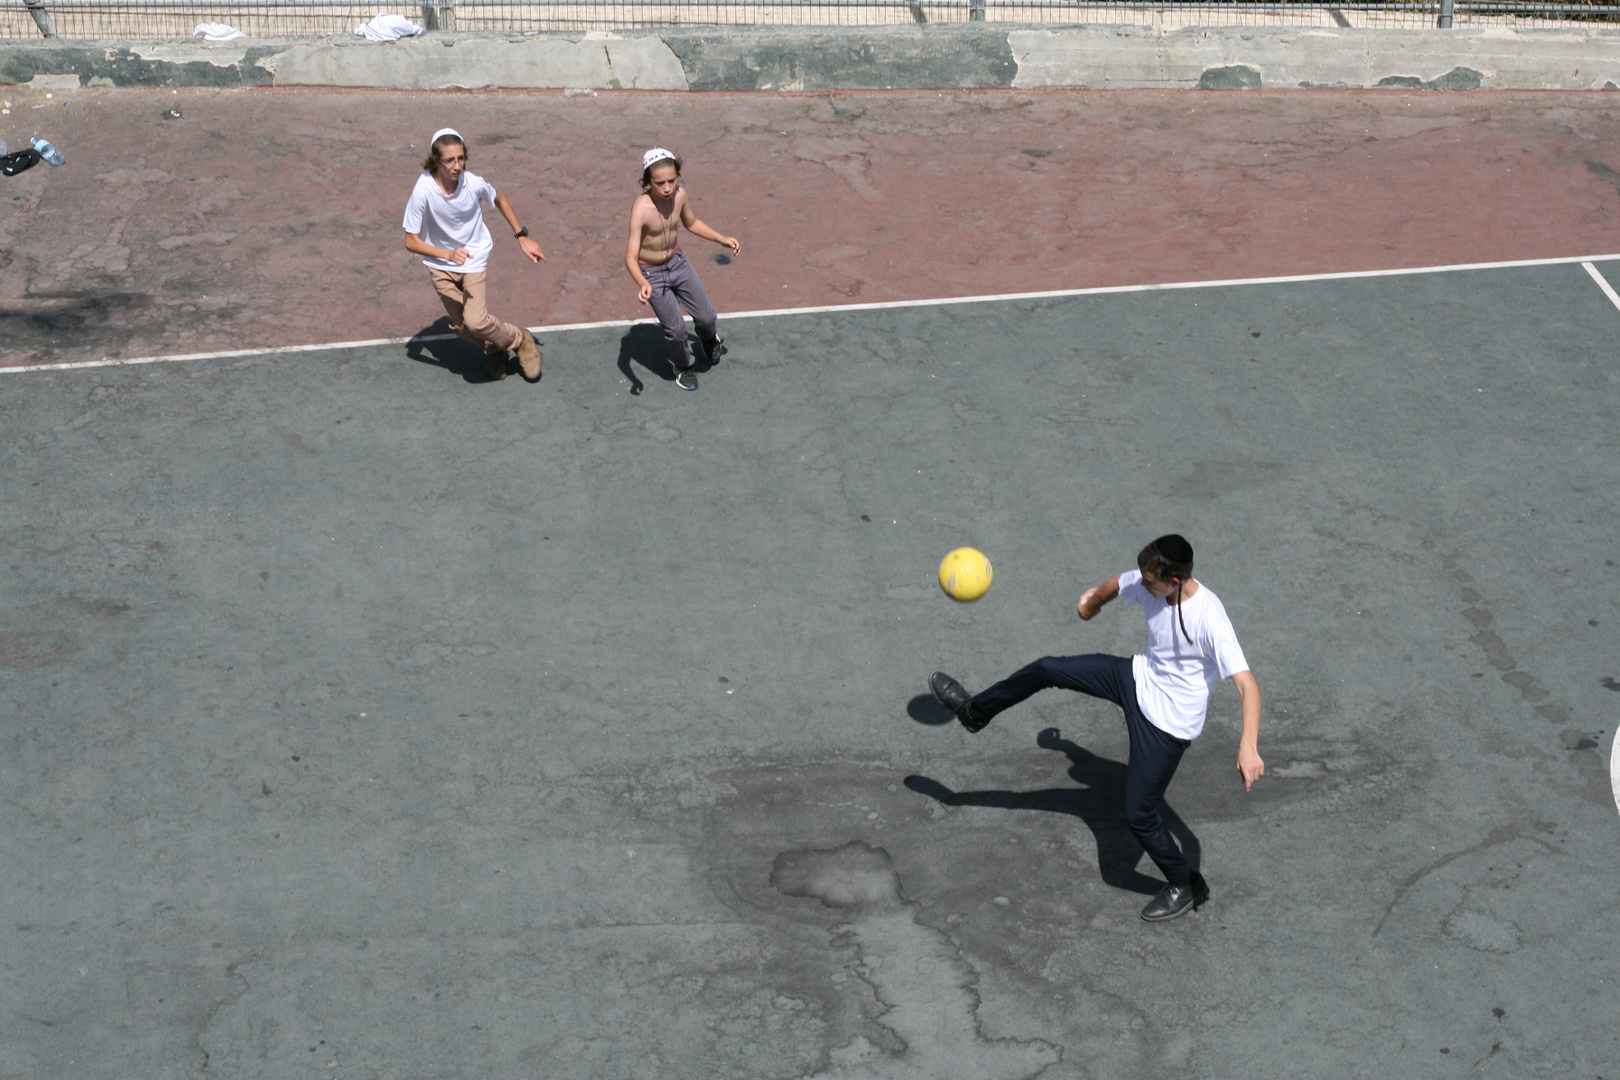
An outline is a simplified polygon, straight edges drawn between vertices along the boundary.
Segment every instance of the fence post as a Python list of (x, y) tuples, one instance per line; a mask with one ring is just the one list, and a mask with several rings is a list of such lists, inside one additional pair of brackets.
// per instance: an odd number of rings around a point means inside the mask
[(439, 0), (438, 15), (439, 29), (452, 32), (456, 30), (456, 12), (454, 0)]
[(1438, 22), (1438, 28), (1446, 29), (1453, 28), (1454, 6), (1454, 0), (1441, 0)]
[(52, 38), (56, 36), (53, 20), (45, 5), (44, 0), (23, 0), (25, 6), (28, 10), (43, 37)]
[(970, 0), (970, 21), (985, 21), (986, 17), (986, 0)]

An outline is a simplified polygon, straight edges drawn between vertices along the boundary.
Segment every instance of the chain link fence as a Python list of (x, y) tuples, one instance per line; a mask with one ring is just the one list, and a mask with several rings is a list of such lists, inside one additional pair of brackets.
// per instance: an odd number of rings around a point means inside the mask
[(861, 26), (989, 21), (1047, 25), (1120, 24), (1170, 29), (1193, 26), (1245, 26), (1349, 28), (1416, 28), (1480, 26), (1526, 27), (1620, 25), (1620, 0), (1583, 3), (1539, 3), (1508, 0), (1437, 0), (1407, 3), (1372, 2), (1336, 4), (1245, 0), (1147, 3), (1124, 0), (617, 0), (409, 0), (390, 6), (383, 0), (265, 0), (0, 0), (0, 38), (186, 38), (201, 23), (224, 23), (251, 37), (348, 34), (381, 11), (403, 15), (429, 30), (496, 31), (595, 30), (728, 26)]

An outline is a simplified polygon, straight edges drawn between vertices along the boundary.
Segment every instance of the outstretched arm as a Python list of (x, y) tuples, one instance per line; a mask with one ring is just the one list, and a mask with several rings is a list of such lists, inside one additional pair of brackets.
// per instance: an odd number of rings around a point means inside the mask
[(693, 234), (720, 244), (730, 249), (734, 255), (740, 253), (740, 242), (736, 238), (724, 236), (696, 217), (691, 209), (689, 201), (683, 200), (681, 210), (682, 224)]
[[(495, 207), (505, 219), (514, 233), (520, 232), (523, 228), (513, 207), (504, 194), (496, 193)], [(523, 253), (533, 263), (547, 261), (539, 243), (528, 236), (518, 236), (518, 242)]]
[(1083, 620), (1089, 620), (1097, 614), (1103, 606), (1117, 597), (1119, 592), (1119, 575), (1115, 575), (1103, 583), (1087, 590), (1080, 597), (1077, 606), (1079, 617)]
[(1250, 671), (1242, 671), (1232, 675), (1232, 680), (1238, 691), (1242, 700), (1243, 730), (1240, 740), (1237, 767), (1244, 781), (1246, 790), (1251, 790), (1253, 782), (1264, 775), (1265, 767), (1257, 749), (1261, 707), (1261, 695), (1256, 681)]

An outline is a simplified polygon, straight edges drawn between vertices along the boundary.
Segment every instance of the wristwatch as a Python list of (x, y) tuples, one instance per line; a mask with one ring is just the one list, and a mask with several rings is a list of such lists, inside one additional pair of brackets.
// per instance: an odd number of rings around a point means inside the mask
[(514, 239), (530, 236), (527, 226), (524, 226), (514, 234)]

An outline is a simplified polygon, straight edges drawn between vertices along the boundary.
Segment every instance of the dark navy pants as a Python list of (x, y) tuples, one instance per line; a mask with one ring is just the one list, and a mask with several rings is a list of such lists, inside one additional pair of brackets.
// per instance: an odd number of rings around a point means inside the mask
[(1171, 736), (1151, 723), (1139, 708), (1131, 658), (1102, 654), (1067, 657), (1043, 657), (972, 698), (973, 710), (989, 718), (1042, 690), (1056, 686), (1112, 701), (1122, 708), (1129, 733), (1130, 750), (1125, 783), (1125, 817), (1129, 828), (1171, 884), (1188, 881), (1191, 869), (1166, 826), (1161, 810), (1164, 794), (1190, 741)]

